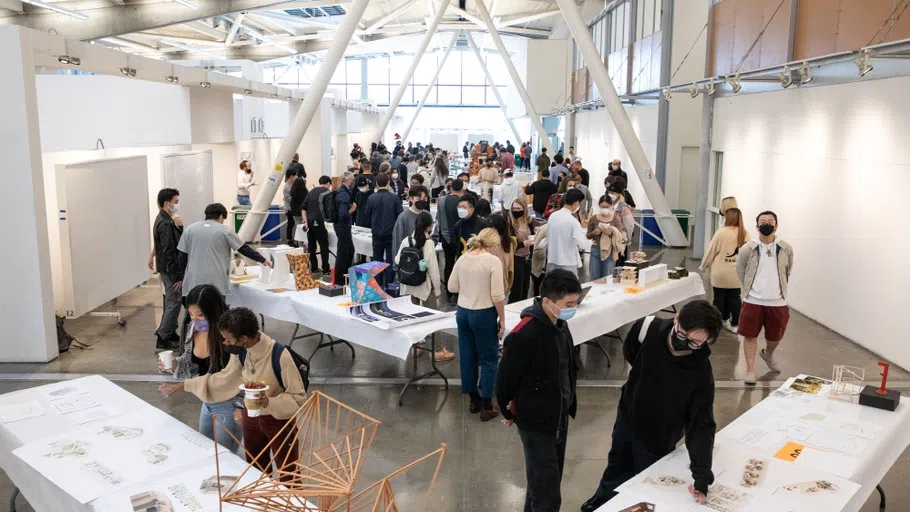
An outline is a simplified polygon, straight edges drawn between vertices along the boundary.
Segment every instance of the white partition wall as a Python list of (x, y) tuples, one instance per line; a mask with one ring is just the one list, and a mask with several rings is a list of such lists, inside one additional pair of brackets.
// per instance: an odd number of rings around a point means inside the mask
[(907, 261), (910, 245), (906, 227), (907, 193), (910, 188), (910, 146), (906, 141), (906, 121), (910, 116), (910, 104), (903, 100), (910, 85), (910, 78), (898, 78), (715, 99), (713, 151), (723, 152), (721, 196), (736, 196), (752, 236), (756, 237), (755, 216), (763, 210), (774, 210), (779, 216), (779, 235), (794, 246), (795, 262), (789, 289), (791, 307), (905, 368), (910, 368), (910, 358), (904, 321), (910, 277)]
[[(169, 187), (177, 189), (180, 193), (180, 205), (179, 214), (185, 225), (204, 219), (204, 211), (206, 206), (214, 201), (213, 180), (213, 155), (211, 150), (207, 151), (190, 152), (166, 155), (162, 157), (161, 174), (161, 188)], [(153, 197), (157, 197), (157, 191), (150, 191)]]

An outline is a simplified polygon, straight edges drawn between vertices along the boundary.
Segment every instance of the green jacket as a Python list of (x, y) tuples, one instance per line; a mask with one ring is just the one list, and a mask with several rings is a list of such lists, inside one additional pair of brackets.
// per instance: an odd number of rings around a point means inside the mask
[[(737, 274), (742, 284), (741, 297), (745, 299), (752, 287), (760, 259), (760, 245), (754, 241), (749, 241), (739, 249), (736, 267)], [(777, 239), (777, 258), (779, 279), (782, 298), (786, 299), (788, 294), (788, 281), (793, 265), (793, 247), (789, 244), (779, 239)]]

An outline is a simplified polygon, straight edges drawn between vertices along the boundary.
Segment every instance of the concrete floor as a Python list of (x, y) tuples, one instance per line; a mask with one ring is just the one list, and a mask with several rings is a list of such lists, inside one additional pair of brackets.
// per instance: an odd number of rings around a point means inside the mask
[[(433, 383), (408, 390), (403, 408), (396, 405), (400, 386), (409, 372), (410, 364), (359, 346), (354, 360), (346, 346), (320, 350), (313, 359), (313, 387), (383, 422), (360, 479), (364, 486), (446, 443), (449, 449), (431, 502), (433, 511), (520, 510), (524, 499), (524, 464), (517, 432), (496, 422), (484, 423), (470, 413), (455, 384), (447, 392)], [(128, 326), (120, 327), (110, 318), (85, 317), (66, 322), (67, 331), (90, 348), (83, 350), (73, 349), (49, 364), (0, 364), (0, 393), (43, 384), (53, 380), (94, 373), (106, 374), (129, 391), (192, 426), (198, 425), (199, 401), (186, 394), (165, 399), (158, 396), (153, 334), (160, 316), (160, 290), (154, 287), (137, 288), (101, 310), (119, 309), (128, 319)], [(711, 351), (718, 388), (714, 411), (720, 429), (766, 396), (783, 379), (801, 372), (828, 377), (834, 364), (847, 363), (866, 368), (868, 376), (877, 375), (878, 356), (795, 312), (780, 351), (783, 373), (759, 375), (765, 382), (750, 390), (739, 382), (744, 370), (739, 339), (726, 331)], [(583, 367), (580, 373), (579, 416), (570, 426), (563, 488), (563, 510), (576, 510), (593, 491), (604, 468), (621, 385), (627, 376), (618, 341), (600, 338), (614, 362), (608, 369), (605, 356), (593, 346), (581, 348)], [(892, 510), (910, 510), (910, 490), (904, 484), (910, 472), (910, 451), (904, 452), (882, 482)], [(289, 340), (294, 325), (267, 319), (265, 332), (279, 340)], [(910, 386), (909, 373), (892, 365), (889, 382), (898, 388)], [(404, 490), (398, 496), (402, 510), (414, 510), (422, 495)], [(433, 470), (429, 468), (397, 483), (410, 488), (426, 481)], [(0, 503), (7, 501), (13, 488), (4, 474), (0, 473)], [(669, 266), (694, 264), (681, 253), (664, 255)], [(457, 362), (439, 364), (450, 380), (459, 378)], [(295, 342), (295, 349), (307, 356), (316, 344), (310, 339)], [(878, 497), (875, 493), (861, 510), (868, 512), (878, 510)], [(446, 335), (448, 346), (457, 352), (456, 338)], [(20, 497), (19, 511), (32, 511)], [(421, 371), (429, 364), (426, 357), (420, 360)], [(765, 369), (758, 361), (759, 372)]]

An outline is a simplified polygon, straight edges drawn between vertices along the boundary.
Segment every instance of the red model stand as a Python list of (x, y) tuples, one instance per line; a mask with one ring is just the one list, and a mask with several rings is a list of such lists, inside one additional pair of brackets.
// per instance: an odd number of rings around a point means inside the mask
[(894, 411), (899, 403), (901, 394), (898, 391), (886, 389), (886, 383), (890, 364), (879, 361), (878, 365), (883, 367), (881, 387), (877, 389), (872, 386), (865, 386), (860, 395), (859, 400), (860, 404), (885, 410)]

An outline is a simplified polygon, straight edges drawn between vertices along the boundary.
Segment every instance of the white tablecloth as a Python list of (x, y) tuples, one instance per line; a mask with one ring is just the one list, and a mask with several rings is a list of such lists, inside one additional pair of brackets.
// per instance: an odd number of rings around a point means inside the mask
[[(24, 445), (46, 438), (56, 436), (81, 429), (94, 424), (110, 422), (110, 418), (79, 425), (54, 410), (41, 399), (43, 389), (58, 384), (51, 384), (0, 395), (0, 407), (25, 403), (36, 400), (43, 403), (45, 415), (12, 423), (0, 423), (0, 466), (35, 511), (62, 512), (97, 511), (96, 505), (103, 497), (85, 504), (79, 502), (11, 452)], [(101, 376), (96, 375), (69, 381), (84, 385), (97, 401), (114, 405), (124, 414), (136, 412), (152, 406)], [(233, 454), (221, 453), (222, 460), (240, 459)], [(185, 426), (177, 420), (172, 418), (175, 425)], [(182, 469), (171, 473), (179, 475)]]
[[(826, 387), (816, 395), (794, 394), (789, 397), (770, 395), (717, 433), (715, 444), (741, 444), (755, 450), (764, 457), (771, 458), (786, 442), (794, 442), (807, 446), (792, 464), (796, 466), (839, 476), (860, 485), (860, 489), (842, 510), (852, 512), (859, 511), (897, 459), (910, 444), (910, 404), (903, 402), (892, 412), (826, 398)], [(874, 437), (856, 454), (841, 453), (829, 447), (822, 451), (815, 434), (806, 432), (820, 432), (842, 422), (874, 431)], [(602, 507), (597, 512), (613, 512), (640, 501), (647, 501), (648, 496), (621, 492), (618, 496)], [(757, 439), (761, 431), (766, 431), (765, 437), (746, 445), (742, 438)], [(779, 390), (786, 393), (794, 377), (787, 380)], [(809, 429), (799, 434), (790, 424)]]

